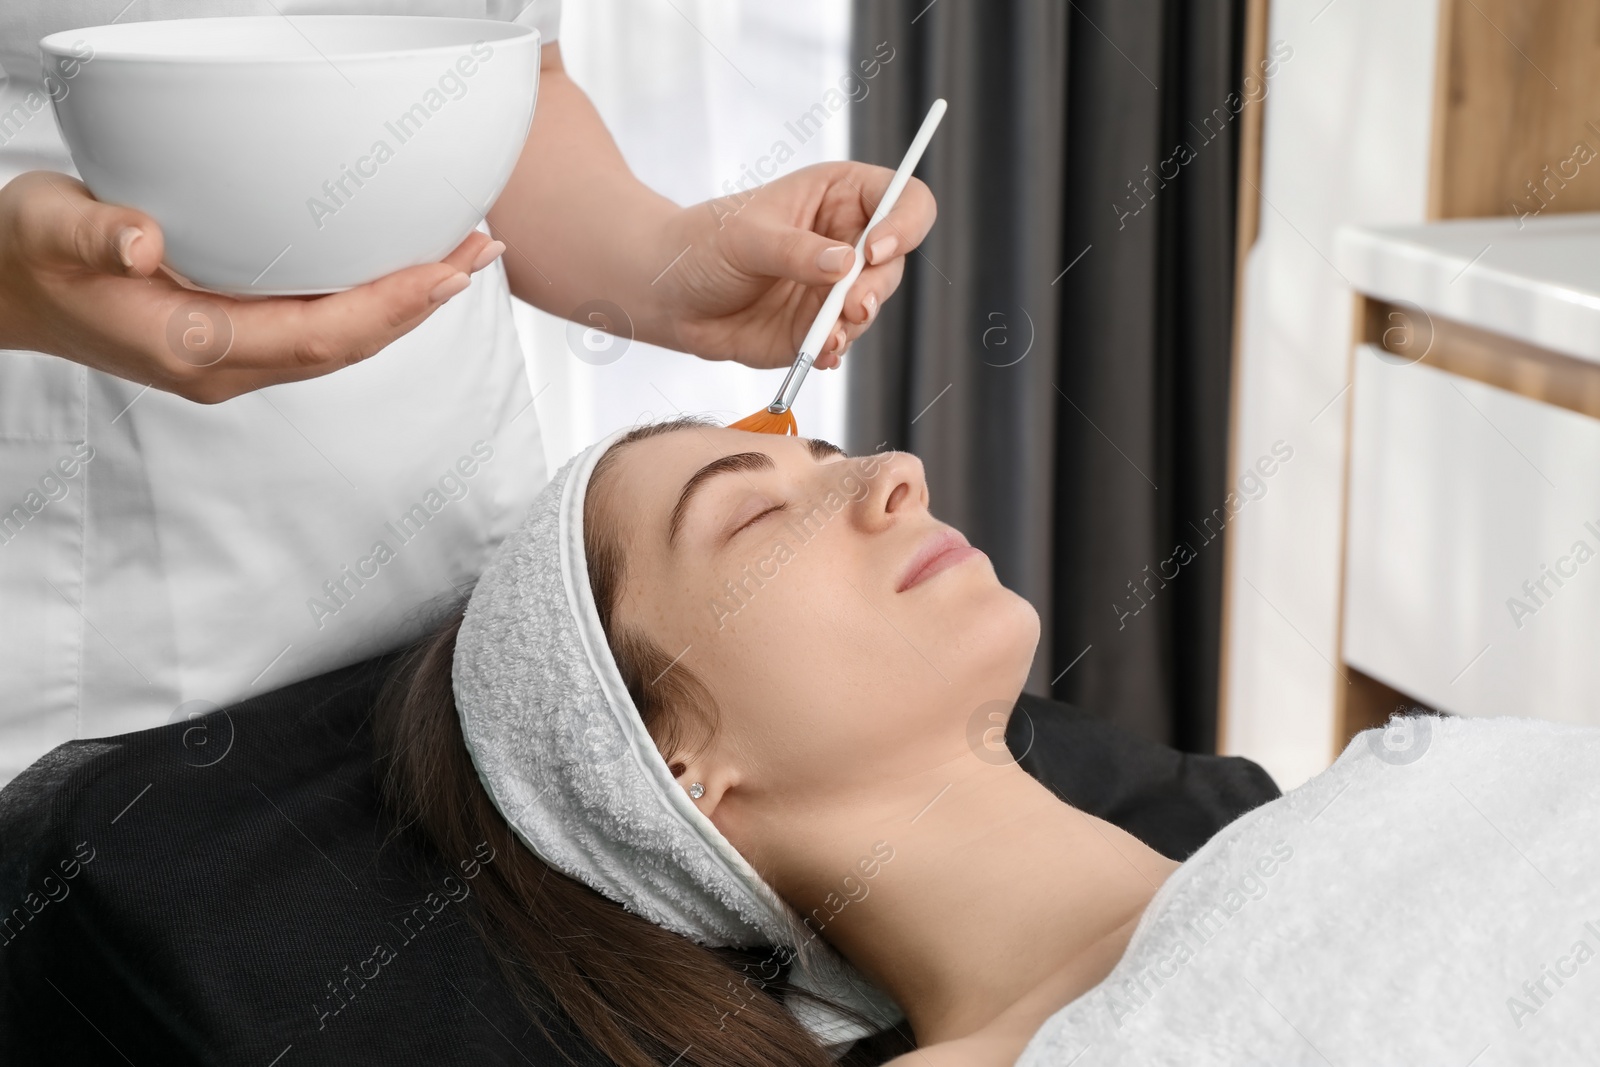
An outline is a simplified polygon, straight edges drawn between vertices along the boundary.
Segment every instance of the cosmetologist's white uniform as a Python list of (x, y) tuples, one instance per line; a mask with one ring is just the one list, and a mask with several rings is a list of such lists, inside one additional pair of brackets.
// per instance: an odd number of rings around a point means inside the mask
[[(314, 380), (278, 385), (207, 407), (39, 352), (0, 351), (0, 785), (64, 740), (140, 730), (291, 683), (399, 646), (422, 634), (428, 607), (476, 578), (489, 553), (524, 512), (548, 476), (502, 263), (497, 260), (422, 325), (364, 362)], [(497, 18), (535, 26), (547, 43), (557, 38), (558, 0), (138, 0), (0, 0), (0, 187), (27, 169), (77, 174), (49, 106), (37, 44), (49, 32), (108, 23), (222, 15), (395, 14)]]

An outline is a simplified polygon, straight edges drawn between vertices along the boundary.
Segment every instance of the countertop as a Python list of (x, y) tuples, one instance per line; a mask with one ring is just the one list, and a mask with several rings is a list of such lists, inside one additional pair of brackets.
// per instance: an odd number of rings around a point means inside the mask
[(1588, 361), (1600, 362), (1600, 213), (1572, 213), (1537, 217), (1452, 220), (1419, 225), (1341, 228), (1336, 238), (1335, 257), (1337, 268), (1357, 291), (1372, 297), (1417, 307), (1430, 314), (1461, 322)]

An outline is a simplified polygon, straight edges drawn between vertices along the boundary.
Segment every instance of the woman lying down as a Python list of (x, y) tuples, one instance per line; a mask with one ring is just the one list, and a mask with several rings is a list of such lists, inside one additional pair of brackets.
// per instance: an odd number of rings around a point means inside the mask
[[(1231, 823), (1182, 865), (1062, 801), (1006, 757), (1000, 730), (972, 732), (985, 707), (1010, 709), (1024, 684), (1039, 632), (1034, 609), (1000, 585), (987, 559), (930, 514), (921, 463), (905, 453), (852, 458), (825, 444), (679, 422), (639, 429), (592, 446), (558, 473), (481, 578), (462, 616), (420, 648), (377, 723), (391, 800), (448, 856), (512, 829), (520, 843), (488, 865), (481, 926), (537, 1019), (557, 1006), (619, 1064), (829, 1064), (853, 1039), (895, 1025), (917, 1045), (894, 1064), (1083, 1067), (1101, 1064), (1539, 1064), (1600, 1062), (1600, 731), (1524, 720), (1412, 719), (1408, 746), (1377, 730), (1358, 736), (1328, 771)], [(733, 969), (725, 947), (764, 947), (767, 965)], [(554, 907), (575, 935), (557, 939), (537, 918)]]

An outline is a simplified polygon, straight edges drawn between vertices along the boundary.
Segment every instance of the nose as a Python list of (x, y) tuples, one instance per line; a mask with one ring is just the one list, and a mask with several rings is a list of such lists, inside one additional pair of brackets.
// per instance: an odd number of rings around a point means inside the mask
[(930, 501), (923, 463), (915, 456), (905, 452), (891, 451), (878, 453), (866, 459), (862, 472), (869, 489), (857, 505), (857, 521), (864, 530), (873, 532), (891, 527), (909, 516), (926, 512)]

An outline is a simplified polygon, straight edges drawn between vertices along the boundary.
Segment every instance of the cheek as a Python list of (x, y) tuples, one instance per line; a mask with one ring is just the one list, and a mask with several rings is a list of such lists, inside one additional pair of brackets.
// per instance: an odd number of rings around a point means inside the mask
[(649, 634), (670, 658), (687, 649), (682, 658), (706, 683), (724, 713), (724, 725), (739, 733), (739, 746), (764, 765), (784, 767), (784, 780), (812, 782), (817, 775), (851, 776), (858, 761), (874, 764), (905, 746), (907, 737), (928, 735), (929, 719), (1024, 684), (1040, 628), (1037, 614), (1028, 603), (981, 573), (953, 582), (940, 597), (915, 603), (876, 591), (881, 603), (869, 601), (875, 564), (854, 552), (848, 538), (830, 544), (826, 534), (789, 553), (769, 541), (650, 591), (654, 605), (640, 616)]
[(795, 550), (775, 550), (770, 541), (705, 574), (698, 584), (677, 591), (683, 617), (672, 629), (679, 648), (690, 647), (684, 659), (707, 681), (720, 705), (732, 709), (775, 747), (792, 753), (815, 744), (837, 745), (841, 721), (904, 696), (908, 686), (924, 685), (927, 668), (897, 636), (892, 628), (851, 586), (863, 586), (859, 563), (846, 551), (819, 538)]
[(709, 665), (732, 699), (737, 679), (739, 699), (775, 699), (803, 721), (818, 707), (879, 709), (891, 704), (924, 705), (951, 697), (951, 688), (986, 692), (1025, 680), (1039, 633), (1039, 615), (1025, 600), (1000, 585), (986, 566), (943, 576), (939, 595), (914, 599), (884, 592), (881, 581), (874, 581), (875, 563), (856, 554), (847, 538), (831, 542), (826, 533), (792, 552), (767, 545), (703, 579), (703, 588), (680, 591), (689, 626), (675, 628), (674, 650), (690, 647), (686, 660)]
[(848, 562), (818, 542), (793, 549), (783, 543), (763, 545), (707, 574), (702, 587), (684, 593), (680, 600), (686, 606), (696, 652), (716, 663), (719, 673), (747, 678), (769, 690), (820, 692), (851, 671), (852, 658), (860, 655), (864, 636), (849, 601)]

